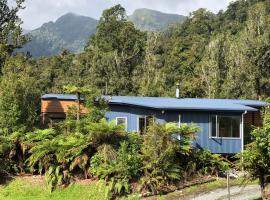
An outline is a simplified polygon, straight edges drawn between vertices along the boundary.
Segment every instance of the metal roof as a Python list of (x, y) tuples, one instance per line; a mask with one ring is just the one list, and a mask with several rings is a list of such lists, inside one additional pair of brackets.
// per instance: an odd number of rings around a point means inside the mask
[[(46, 94), (41, 97), (43, 100), (54, 100), (52, 99), (61, 100), (77, 100), (77, 96), (73, 94)], [(83, 99), (82, 97), (81, 99)]]
[[(127, 96), (102, 96), (109, 101), (109, 104), (123, 105), (127, 105), (145, 107), (154, 109), (175, 110), (193, 110), (216, 111), (256, 111), (257, 109), (253, 107), (269, 106), (270, 104), (266, 103), (262, 101), (254, 100), (248, 100), (226, 99), (209, 99), (189, 98), (175, 99), (177, 98), (155, 97), (149, 97)], [(42, 99), (73, 100), (77, 99), (76, 95), (64, 94), (47, 94), (42, 96)]]

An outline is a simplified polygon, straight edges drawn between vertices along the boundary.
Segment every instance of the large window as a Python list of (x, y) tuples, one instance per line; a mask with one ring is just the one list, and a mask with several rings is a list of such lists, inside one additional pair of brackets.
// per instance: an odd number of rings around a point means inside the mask
[(123, 117), (119, 117), (117, 118), (116, 119), (116, 125), (122, 125), (126, 131), (127, 129), (127, 118)]
[(240, 138), (240, 130), (241, 118), (236, 116), (219, 116), (215, 115), (210, 117), (210, 122), (211, 120), (210, 127), (210, 137), (215, 138)]

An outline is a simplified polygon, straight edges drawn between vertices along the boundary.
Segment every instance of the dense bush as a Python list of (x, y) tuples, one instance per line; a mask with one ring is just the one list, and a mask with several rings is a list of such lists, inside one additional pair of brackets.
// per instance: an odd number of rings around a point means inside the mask
[(263, 127), (256, 128), (250, 133), (253, 138), (253, 142), (247, 145), (243, 153), (238, 155), (239, 159), (241, 162), (240, 166), (244, 168), (248, 173), (248, 178), (254, 180), (259, 178), (259, 183), (261, 187), (262, 195), (263, 199), (269, 199), (270, 193), (270, 161), (269, 163), (270, 157), (270, 112), (268, 108), (264, 115), (264, 120)]
[[(123, 126), (117, 126), (115, 122), (106, 122), (105, 118), (97, 122), (92, 122), (83, 118), (79, 121), (69, 118), (67, 120), (59, 124), (54, 128), (42, 130), (38, 130), (26, 133), (22, 132), (16, 132), (8, 137), (0, 138), (3, 142), (1, 146), (2, 157), (10, 158), (6, 155), (11, 154), (10, 160), (18, 163), (14, 168), (19, 168), (23, 171), (44, 174), (49, 191), (54, 190), (57, 186), (71, 184), (76, 177), (83, 178), (99, 178), (99, 184), (106, 188), (106, 192), (108, 198), (126, 194), (138, 189), (142, 192), (150, 192), (154, 194), (160, 193), (168, 191), (180, 181), (186, 180), (187, 175), (191, 176), (195, 176), (199, 174), (213, 174), (221, 169), (225, 169), (226, 163), (218, 156), (202, 150), (195, 150), (192, 145), (193, 136), (195, 132), (199, 131), (198, 126), (183, 124), (179, 128), (176, 123), (159, 124), (151, 123), (144, 135), (140, 135), (136, 133), (125, 133)], [(139, 183), (139, 187), (133, 187), (135, 183)]]
[(179, 128), (177, 124), (171, 123), (166, 124), (152, 124), (148, 129), (144, 136), (144, 140), (141, 151), (142, 155), (143, 163), (143, 175), (140, 180), (141, 190), (145, 190), (150, 191), (153, 193), (157, 193), (163, 191), (168, 185), (174, 181), (182, 179), (183, 171), (177, 159), (177, 153), (179, 154), (188, 156), (191, 151), (191, 145), (190, 140), (194, 133), (200, 130), (195, 126), (189, 126), (184, 124)]
[(127, 136), (127, 140), (120, 143), (120, 147), (116, 151), (111, 145), (105, 145), (101, 146), (96, 154), (92, 157), (91, 162), (91, 166), (92, 172), (100, 178), (108, 181), (107, 186), (109, 191), (113, 194), (118, 194), (129, 193), (131, 190), (130, 184), (132, 180), (136, 180), (140, 176), (142, 164), (142, 160), (139, 153), (141, 144), (141, 140), (139, 134), (131, 134)]

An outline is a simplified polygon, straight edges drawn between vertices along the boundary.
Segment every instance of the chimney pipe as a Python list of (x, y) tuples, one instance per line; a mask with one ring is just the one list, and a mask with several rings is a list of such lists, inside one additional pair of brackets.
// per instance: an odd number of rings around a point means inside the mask
[(180, 84), (178, 82), (176, 85), (176, 98), (179, 99), (180, 97)]

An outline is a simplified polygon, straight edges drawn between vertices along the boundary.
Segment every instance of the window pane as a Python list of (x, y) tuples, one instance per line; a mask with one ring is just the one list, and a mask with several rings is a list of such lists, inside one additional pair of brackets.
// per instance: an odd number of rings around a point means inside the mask
[(116, 123), (118, 125), (123, 125), (126, 130), (126, 118), (117, 118)]
[(140, 116), (139, 120), (139, 124), (137, 125), (139, 125), (138, 129), (140, 133), (144, 133), (146, 128), (145, 120), (144, 116), (142, 119)]
[(218, 118), (219, 122), (219, 137), (240, 137), (240, 117), (220, 117)]
[(231, 121), (229, 117), (221, 117), (217, 118), (219, 119), (219, 137), (231, 137)]
[(211, 137), (216, 137), (217, 136), (216, 131), (216, 124), (217, 126), (216, 121), (216, 116), (212, 116), (211, 119)]
[(233, 118), (232, 119), (232, 137), (234, 137), (239, 138), (240, 136), (240, 117), (235, 117)]

